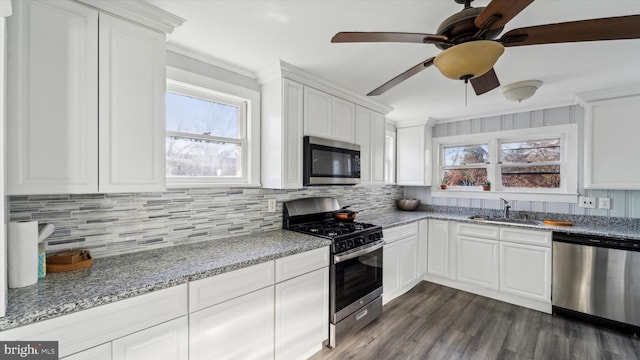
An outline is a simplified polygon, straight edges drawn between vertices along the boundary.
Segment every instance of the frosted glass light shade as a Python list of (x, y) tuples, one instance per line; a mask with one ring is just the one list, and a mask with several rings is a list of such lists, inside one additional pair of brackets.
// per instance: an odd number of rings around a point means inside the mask
[(533, 96), (537, 90), (544, 82), (537, 80), (527, 80), (506, 85), (501, 88), (501, 91), (503, 95), (507, 100), (520, 102)]
[(445, 77), (456, 80), (468, 78), (474, 78), (482, 75), (489, 71), (495, 64), (498, 59), (504, 52), (504, 46), (496, 41), (484, 40), (479, 40), (456, 45), (443, 51), (435, 57), (434, 64)]

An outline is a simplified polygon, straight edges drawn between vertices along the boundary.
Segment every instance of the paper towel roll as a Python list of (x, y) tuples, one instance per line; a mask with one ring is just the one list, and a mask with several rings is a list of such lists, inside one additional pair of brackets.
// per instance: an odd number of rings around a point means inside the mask
[(17, 288), (31, 285), (36, 283), (38, 278), (38, 221), (14, 221), (9, 223), (8, 232), (8, 282), (9, 288)]

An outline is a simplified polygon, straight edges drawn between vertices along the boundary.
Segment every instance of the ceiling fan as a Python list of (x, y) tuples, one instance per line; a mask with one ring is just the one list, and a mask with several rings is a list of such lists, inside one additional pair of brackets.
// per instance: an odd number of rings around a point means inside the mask
[(380, 95), (431, 65), (435, 65), (444, 76), (458, 80), (470, 81), (477, 96), (501, 86), (493, 67), (506, 47), (556, 43), (607, 40), (632, 39), (640, 38), (640, 15), (621, 16), (550, 24), (520, 28), (509, 31), (498, 38), (506, 24), (535, 0), (493, 0), (485, 7), (471, 7), (472, 0), (454, 0), (460, 4), (464, 4), (464, 9), (444, 20), (437, 29), (436, 34), (392, 32), (339, 32), (331, 39), (331, 43), (368, 42), (393, 42), (433, 44), (443, 51), (436, 56), (425, 60), (397, 76), (370, 92), (367, 96)]

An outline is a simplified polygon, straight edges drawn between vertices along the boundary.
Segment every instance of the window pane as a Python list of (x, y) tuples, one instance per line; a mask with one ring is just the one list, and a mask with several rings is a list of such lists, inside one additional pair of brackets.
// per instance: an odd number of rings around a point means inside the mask
[(451, 147), (444, 147), (444, 166), (455, 166), (477, 164), (485, 164), (488, 160), (488, 145), (475, 145)]
[(443, 181), (446, 185), (451, 186), (461, 186), (465, 187), (478, 186), (482, 185), (483, 182), (487, 180), (487, 168), (476, 168), (474, 169), (458, 169), (448, 170)]
[(501, 143), (502, 159), (502, 163), (521, 163), (544, 162), (554, 162), (560, 160), (560, 139), (554, 139), (550, 140), (545, 140), (518, 142)]
[(166, 92), (166, 115), (167, 131), (174, 131), (239, 139), (242, 138), (241, 129), (241, 119), (240, 110), (238, 106), (221, 103), (209, 100), (205, 100), (184, 95)]
[(549, 166), (536, 166), (514, 167), (501, 167), (502, 183), (503, 187), (525, 188), (560, 188), (560, 165), (551, 165)]
[(242, 177), (241, 155), (242, 153), (241, 146), (237, 144), (209, 142), (189, 139), (168, 137), (166, 141), (167, 157), (167, 176), (196, 176), (219, 177)]

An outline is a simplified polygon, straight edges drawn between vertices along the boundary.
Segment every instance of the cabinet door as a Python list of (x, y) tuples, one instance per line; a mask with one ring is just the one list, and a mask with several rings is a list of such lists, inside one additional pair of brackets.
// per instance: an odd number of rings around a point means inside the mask
[(500, 242), (500, 290), (506, 292), (538, 300), (549, 302), (551, 301), (551, 248), (512, 243), (508, 242)]
[(126, 192), (161, 191), (165, 189), (165, 86), (166, 82), (165, 69), (165, 35), (104, 14), (100, 14), (99, 43), (100, 41), (99, 76), (100, 105), (99, 110), (99, 161), (100, 167), (99, 192)]
[(499, 262), (498, 258), (499, 250), (499, 242), (495, 240), (482, 239), (457, 235), (457, 280), (467, 283), (498, 290), (498, 270)]
[(333, 104), (332, 106), (333, 112), (331, 130), (331, 138), (337, 140), (349, 143), (355, 143), (355, 104), (339, 98), (333, 97)]
[(399, 275), (400, 259), (400, 249), (397, 242), (384, 245), (383, 252), (383, 298), (385, 304), (396, 296), (394, 295), (399, 291), (400, 285)]
[(13, 1), (14, 15), (8, 18), (8, 81), (7, 152), (12, 155), (7, 157), (7, 194), (93, 193), (97, 191), (98, 169), (98, 118), (98, 82), (98, 13), (94, 10), (71, 1)]
[(360, 145), (360, 161), (361, 173), (360, 184), (365, 185), (373, 183), (371, 174), (372, 170), (372, 154), (371, 149), (372, 139), (371, 135), (372, 131), (372, 112), (365, 108), (358, 106), (356, 109), (356, 115), (355, 122), (356, 126), (355, 143)]
[[(303, 181), (302, 158), (303, 150), (302, 146), (303, 128), (303, 85), (287, 79), (283, 79), (282, 100), (283, 121), (282, 148), (283, 164), (284, 168), (282, 171), (283, 183), (285, 189), (297, 189), (302, 188)], [(263, 172), (264, 166), (268, 163), (263, 162)], [(266, 140), (263, 136), (262, 141)]]
[(386, 133), (385, 116), (376, 112), (372, 112), (371, 135), (371, 182), (374, 184), (384, 184), (384, 172), (385, 150), (385, 137)]
[(383, 250), (383, 300), (385, 304), (391, 300), (401, 295), (412, 288), (419, 280), (417, 276), (418, 271), (417, 266), (417, 236), (413, 235), (406, 238), (401, 239), (386, 245)]
[(329, 281), (328, 266), (277, 284), (275, 288), (275, 359), (302, 359), (307, 358), (322, 348), (322, 343), (328, 338), (329, 300)]
[(113, 346), (112, 351), (114, 360), (130, 360), (149, 359), (160, 360), (164, 359), (169, 360), (187, 360), (189, 357), (187, 343), (188, 345), (188, 321), (186, 316), (170, 321), (118, 339), (113, 341)]
[(274, 288), (271, 286), (193, 313), (189, 314), (189, 352), (191, 360), (214, 359), (268, 359), (273, 358), (274, 330)]
[(397, 155), (396, 161), (397, 185), (431, 186), (431, 127), (423, 125), (400, 128), (397, 129), (397, 143), (396, 147)]
[(427, 273), (445, 277), (449, 277), (449, 243), (448, 239), (449, 235), (449, 226), (448, 221), (442, 220), (429, 220), (428, 228), (427, 251)]
[(80, 352), (63, 358), (61, 359), (65, 360), (112, 360), (112, 344), (109, 342)]
[(625, 97), (587, 102), (585, 108), (585, 188), (602, 189), (617, 189), (636, 190), (640, 189), (640, 157), (634, 156), (625, 156), (632, 149), (631, 144), (637, 143), (637, 135), (640, 131), (640, 123), (637, 118), (640, 111), (640, 95), (630, 95)]
[(333, 108), (333, 98), (331, 95), (315, 89), (304, 86), (304, 135), (315, 136), (325, 138), (331, 138), (332, 131), (331, 126), (332, 126)]
[(419, 228), (417, 236), (418, 236), (417, 257), (418, 261), (417, 268), (417, 276), (421, 279), (427, 271), (428, 231), (428, 220), (420, 220), (418, 224)]

